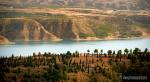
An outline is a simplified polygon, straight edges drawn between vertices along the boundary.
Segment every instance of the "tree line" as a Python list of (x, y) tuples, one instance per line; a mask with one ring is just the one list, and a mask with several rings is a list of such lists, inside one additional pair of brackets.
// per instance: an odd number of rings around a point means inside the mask
[[(68, 80), (72, 80), (73, 82), (77, 82), (77, 79), (70, 79), (68, 75), (66, 74), (71, 73), (78, 73), (79, 71), (85, 73), (89, 74), (90, 79), (88, 80), (91, 82), (98, 82), (97, 78), (97, 74), (101, 74), (109, 79), (113, 79), (113, 81), (116, 81), (120, 79), (113, 76), (119, 76), (113, 74), (112, 70), (114, 70), (114, 72), (126, 74), (129, 72), (129, 66), (128, 69), (125, 69), (125, 62), (123, 63), (118, 63), (123, 61), (121, 60), (130, 60), (130, 63), (134, 64), (140, 62), (149, 62), (150, 60), (150, 53), (148, 49), (147, 48), (143, 51), (142, 51), (138, 48), (128, 50), (127, 48), (123, 50), (125, 51), (119, 50), (117, 52), (110, 50), (107, 51), (107, 53), (104, 53), (102, 49), (101, 50), (95, 49), (92, 54), (90, 50), (87, 50), (87, 53), (84, 53), (82, 54), (77, 51), (73, 53), (72, 53), (69, 51), (65, 52), (67, 53), (54, 54), (49, 52), (47, 53), (41, 54), (40, 52), (37, 54), (33, 53), (33, 55), (31, 56), (14, 56), (13, 53), (11, 57), (0, 57), (0, 74), (1, 78), (0, 81), (5, 81), (6, 73), (8, 73), (12, 71), (11, 68), (16, 68), (20, 66), (21, 67), (22, 66), (26, 68), (30, 67), (34, 69), (34, 68), (42, 66), (47, 66), (47, 69), (42, 69), (47, 71), (45, 72), (44, 72), (39, 75), (32, 75), (28, 72), (24, 72), (22, 76), (23, 76), (22, 82), (27, 82), (31, 80), (30, 76), (31, 77), (33, 77), (32, 80), (32, 81), (36, 81), (35, 82), (39, 80), (40, 77), (41, 81), (54, 82), (64, 82)], [(105, 65), (103, 58), (107, 58), (109, 59), (108, 63), (113, 67), (111, 68)], [(21, 73), (21, 69), (19, 68), (14, 72), (17, 74)], [(16, 75), (13, 79), (13, 80), (17, 80), (17, 76)], [(79, 58), (83, 57), (85, 59), (84, 60)], [(119, 66), (116, 65), (118, 64)]]

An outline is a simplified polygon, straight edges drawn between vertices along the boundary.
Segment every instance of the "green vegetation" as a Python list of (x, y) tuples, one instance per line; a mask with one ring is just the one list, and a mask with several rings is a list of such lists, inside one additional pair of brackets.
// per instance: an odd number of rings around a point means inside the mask
[(138, 37), (142, 36), (142, 32), (141, 31), (143, 30), (137, 30), (141, 28), (140, 27), (141, 25), (134, 24), (130, 24), (125, 27), (123, 27), (119, 28), (120, 36), (118, 37), (123, 38), (134, 37)]
[[(12, 54), (12, 56), (10, 57), (0, 57), (0, 74), (1, 76), (0, 81), (3, 82), (10, 82), (14, 81), (25, 82), (53, 82), (76, 82), (80, 81), (89, 82), (118, 82), (127, 81), (127, 80), (122, 78), (125, 76), (145, 76), (148, 78), (150, 73), (149, 69), (150, 61), (150, 53), (148, 49), (146, 47), (145, 51), (141, 52), (142, 51), (138, 48), (133, 49), (135, 50), (130, 50), (126, 48), (125, 50), (124, 48), (124, 53), (122, 53), (122, 50), (118, 50), (118, 52), (113, 51), (108, 49), (107, 53), (103, 53), (103, 52), (102, 48), (101, 50), (96, 49), (92, 52), (89, 50), (87, 50), (87, 53), (83, 53), (81, 54), (77, 51), (73, 53), (72, 54), (69, 50), (67, 53), (61, 54), (55, 54), (47, 53), (41, 54), (40, 52), (37, 54), (33, 53), (33, 56), (24, 57), (22, 56), (17, 56), (17, 57)], [(121, 73), (122, 77), (119, 77)], [(149, 79), (147, 79), (142, 80), (145, 81)], [(134, 81), (137, 82), (139, 81)]]
[(95, 28), (97, 28), (96, 31), (96, 36), (102, 38), (109, 36), (111, 32), (112, 33), (115, 32), (116, 29), (114, 28), (112, 24), (99, 24), (101, 25), (97, 25), (99, 26)]
[(142, 33), (139, 31), (134, 31), (128, 30), (130, 31), (125, 31), (120, 33), (120, 38), (124, 38), (133, 37), (138, 37), (142, 36)]
[(33, 19), (38, 18), (44, 18), (57, 19), (67, 19), (67, 16), (63, 14), (58, 14), (54, 15), (56, 14), (44, 13), (31, 13), (19, 12), (15, 12), (11, 11), (13, 12), (9, 11), (11, 12), (0, 12), (0, 18), (15, 18), (20, 17), (20, 18), (24, 17), (29, 18), (35, 18)]
[(91, 37), (95, 37), (97, 35), (93, 34), (80, 34), (81, 39), (82, 38)]

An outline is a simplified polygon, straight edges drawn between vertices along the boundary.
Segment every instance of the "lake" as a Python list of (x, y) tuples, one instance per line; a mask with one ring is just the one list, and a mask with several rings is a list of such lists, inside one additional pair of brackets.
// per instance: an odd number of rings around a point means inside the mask
[(40, 52), (43, 53), (45, 52), (58, 53), (64, 53), (68, 51), (75, 52), (76, 50), (82, 53), (86, 52), (89, 49), (92, 53), (94, 50), (95, 49), (103, 49), (104, 52), (107, 52), (107, 50), (114, 50), (116, 51), (120, 49), (123, 50), (126, 48), (130, 49), (139, 48), (142, 50), (144, 50), (146, 48), (150, 49), (150, 38), (146, 38), (142, 39), (136, 39), (120, 40), (108, 40), (92, 41), (79, 41), (65, 40), (58, 42), (31, 42), (33, 41), (27, 42), (16, 42), (16, 44), (2, 45), (0, 45), (0, 56), (11, 56), (13, 53), (16, 56), (23, 55), (21, 56), (25, 56), (32, 55), (34, 51), (36, 53)]

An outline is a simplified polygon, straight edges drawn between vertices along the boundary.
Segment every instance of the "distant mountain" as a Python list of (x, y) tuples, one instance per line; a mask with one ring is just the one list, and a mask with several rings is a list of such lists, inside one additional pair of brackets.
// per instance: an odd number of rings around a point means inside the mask
[(79, 7), (90, 8), (88, 7), (92, 8), (105, 9), (111, 9), (126, 10), (139, 10), (148, 9), (149, 11), (150, 7), (150, 0), (6, 0), (2, 1), (2, 0), (0, 1), (0, 5), (10, 6), (23, 7), (34, 5), (46, 5), (53, 6), (68, 7)]

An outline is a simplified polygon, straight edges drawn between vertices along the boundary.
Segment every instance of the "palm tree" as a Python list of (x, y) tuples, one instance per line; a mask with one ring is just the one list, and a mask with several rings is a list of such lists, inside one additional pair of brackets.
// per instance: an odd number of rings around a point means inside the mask
[(103, 50), (101, 48), (100, 53), (103, 54)]
[(130, 54), (132, 54), (133, 53), (131, 48), (130, 50)]
[(90, 51), (88, 48), (87, 52), (89, 53)]
[(145, 47), (144, 53), (147, 53), (148, 51), (147, 47), (146, 49)]
[(94, 52), (97, 56), (98, 58), (98, 49), (95, 49)]
[(115, 52), (114, 50), (112, 54), (113, 56), (114, 57), (116, 53)]
[(88, 56), (90, 52), (89, 48), (87, 51), (88, 54)]
[(118, 50), (117, 54), (120, 59), (121, 62), (121, 56), (122, 58), (121, 54), (122, 56), (122, 51), (120, 50)]
[(101, 57), (103, 52), (103, 50), (101, 48), (99, 56)]
[(137, 53), (141, 51), (139, 48), (135, 48), (133, 52), (134, 56), (135, 55), (139, 54)]
[(40, 60), (41, 53), (39, 51), (38, 56)]
[(129, 51), (126, 47), (124, 50), (125, 55), (124, 53), (124, 57), (126, 55), (128, 55)]
[(109, 56), (110, 58), (112, 54), (112, 50), (108, 50), (107, 52)]
[(14, 54), (13, 53), (11, 57), (13, 61), (14, 58)]
[(128, 54), (129, 51), (126, 47), (124, 51), (126, 55), (127, 54)]
[(75, 52), (76, 57), (79, 57), (79, 53), (80, 52), (76, 51)]
[(35, 51), (33, 54), (33, 57), (36, 57)]

